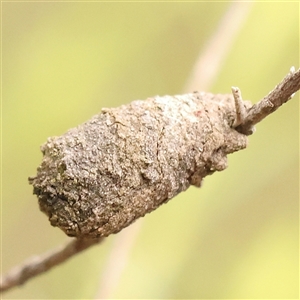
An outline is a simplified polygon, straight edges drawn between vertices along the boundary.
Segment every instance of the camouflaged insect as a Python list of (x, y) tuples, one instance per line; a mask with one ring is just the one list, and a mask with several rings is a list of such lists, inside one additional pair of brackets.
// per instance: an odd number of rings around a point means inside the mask
[[(85, 123), (68, 131), (62, 136), (49, 138), (42, 147), (43, 159), (36, 176), (29, 179), (34, 188), (34, 192), (38, 197), (40, 208), (49, 218), (51, 225), (59, 227), (69, 236), (95, 238), (118, 232), (138, 218), (152, 211), (192, 185), (199, 187), (204, 177), (227, 167), (227, 154), (245, 148), (247, 144), (247, 136), (235, 131), (236, 111), (233, 95), (218, 95), (194, 92), (190, 94), (173, 96), (155, 97), (142, 101), (138, 100), (118, 108), (104, 109)], [(248, 102), (243, 102), (244, 108), (248, 107)]]

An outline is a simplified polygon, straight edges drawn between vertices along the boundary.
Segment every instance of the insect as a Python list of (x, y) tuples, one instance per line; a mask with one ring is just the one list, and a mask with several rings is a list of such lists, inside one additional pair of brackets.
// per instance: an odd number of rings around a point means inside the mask
[[(234, 125), (237, 118), (235, 104), (232, 95), (216, 95), (196, 92), (190, 94), (149, 98), (144, 101), (138, 100), (117, 108), (105, 109), (83, 124), (68, 131), (62, 136), (49, 138), (41, 148), (43, 159), (36, 176), (29, 179), (38, 198), (40, 208), (49, 218), (51, 225), (59, 227), (69, 236), (95, 238), (118, 232), (138, 218), (152, 211), (192, 185), (199, 187), (204, 177), (227, 167), (227, 154), (245, 148), (247, 144), (247, 136), (235, 130)], [(242, 102), (243, 107), (249, 107), (248, 102)]]

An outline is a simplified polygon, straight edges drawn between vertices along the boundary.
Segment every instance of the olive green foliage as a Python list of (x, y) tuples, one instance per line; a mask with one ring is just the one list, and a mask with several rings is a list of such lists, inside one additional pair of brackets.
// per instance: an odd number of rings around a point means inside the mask
[[(37, 201), (27, 180), (28, 176), (34, 175), (41, 160), (40, 146), (48, 136), (60, 135), (70, 128), (85, 121), (105, 107), (113, 107), (152, 96), (181, 93), (198, 55), (230, 4), (223, 2), (173, 3), (30, 2), (26, 3), (6, 2), (2, 4), (2, 126), (2, 254), (3, 272), (32, 255), (42, 253), (67, 240), (62, 230), (51, 227), (46, 217), (39, 211)], [(229, 168), (225, 171), (206, 178), (201, 189), (191, 188), (141, 220), (141, 228), (127, 259), (125, 268), (119, 281), (110, 296), (114, 298), (286, 298), (299, 298), (299, 233), (298, 229), (299, 167), (299, 94), (258, 126), (247, 149), (229, 156)], [(254, 4), (214, 82), (211, 93), (230, 93), (232, 86), (239, 86), (244, 98), (256, 102), (270, 91), (288, 72), (291, 66), (299, 67), (299, 3), (264, 2)], [(110, 235), (105, 243), (79, 255), (66, 263), (6, 294), (4, 299), (80, 299), (94, 298), (97, 292), (100, 276), (118, 235)]]

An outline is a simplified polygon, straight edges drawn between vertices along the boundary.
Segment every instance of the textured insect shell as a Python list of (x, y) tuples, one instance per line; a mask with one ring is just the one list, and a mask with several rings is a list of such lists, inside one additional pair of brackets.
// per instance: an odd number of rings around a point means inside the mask
[(49, 138), (41, 148), (44, 156), (36, 176), (30, 180), (34, 187), (34, 193), (38, 196), (40, 208), (49, 218), (52, 225), (60, 228), (69, 236), (92, 238), (103, 236), (118, 232), (138, 218), (155, 209), (192, 185), (200, 186), (202, 180), (205, 176), (226, 168), (227, 164), (226, 154), (245, 148), (248, 138), (231, 128), (235, 117), (234, 103), (231, 95), (216, 95), (205, 93), (194, 93), (180, 96), (153, 97), (143, 101), (138, 100), (118, 108), (106, 109), (85, 123), (68, 131), (62, 136)]

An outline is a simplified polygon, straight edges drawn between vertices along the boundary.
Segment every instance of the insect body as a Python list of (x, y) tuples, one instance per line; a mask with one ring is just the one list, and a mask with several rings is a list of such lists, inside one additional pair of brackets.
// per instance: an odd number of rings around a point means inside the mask
[(44, 156), (36, 176), (29, 179), (39, 200), (40, 209), (48, 216), (52, 226), (57, 226), (70, 236), (94, 238), (118, 232), (138, 218), (152, 211), (192, 185), (199, 186), (205, 176), (227, 168), (227, 154), (245, 148), (247, 144), (247, 137), (232, 128), (236, 118), (235, 105), (232, 95), (217, 95), (196, 92), (191, 94), (150, 98), (144, 101), (137, 100), (117, 108), (105, 109), (85, 123), (68, 131), (62, 136), (49, 138), (41, 148)]

